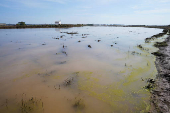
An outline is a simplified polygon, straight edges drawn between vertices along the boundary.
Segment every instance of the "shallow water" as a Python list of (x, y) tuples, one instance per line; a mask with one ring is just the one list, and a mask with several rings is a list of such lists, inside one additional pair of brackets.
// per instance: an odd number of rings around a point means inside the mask
[[(149, 53), (158, 50), (152, 46), (152, 43), (146, 44), (144, 43), (144, 39), (161, 32), (161, 29), (141, 28), (119, 27), (75, 27), (77, 28), (58, 29), (60, 28), (24, 29), (0, 29), (0, 99), (0, 112), (9, 113), (27, 112), (40, 113), (76, 113), (115, 113), (119, 112), (123, 113), (132, 112), (145, 112), (149, 110), (149, 91), (143, 88), (147, 85), (147, 78), (154, 78), (157, 72), (154, 63), (155, 57)], [(142, 50), (136, 46), (139, 44), (143, 44), (141, 45), (149, 50)], [(79, 34), (68, 34), (64, 32), (76, 32)], [(89, 44), (93, 48), (88, 48)]]

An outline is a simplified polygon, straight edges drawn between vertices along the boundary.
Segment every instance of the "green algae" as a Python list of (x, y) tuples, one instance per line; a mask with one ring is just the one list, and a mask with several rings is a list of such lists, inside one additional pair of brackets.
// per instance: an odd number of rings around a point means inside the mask
[[(140, 107), (138, 108), (134, 108), (137, 110), (141, 110), (140, 106), (138, 104), (134, 98), (131, 93), (126, 92), (124, 85), (122, 85), (123, 81), (115, 82), (109, 85), (104, 86), (99, 83), (100, 80), (98, 78), (97, 80), (93, 77), (92, 72), (79, 72), (78, 77), (79, 75), (78, 86), (79, 84), (79, 89), (84, 90), (82, 91), (86, 91), (90, 94), (89, 95), (98, 99), (111, 105), (115, 112), (120, 110), (126, 112), (124, 111), (128, 111), (128, 106), (122, 103), (127, 103), (131, 105), (136, 105)], [(145, 95), (144, 90), (139, 91), (138, 89), (136, 92), (136, 94), (140, 94), (142, 91)], [(141, 107), (144, 108), (146, 107)]]
[[(148, 112), (150, 110), (149, 99), (149, 92), (142, 87), (144, 87), (146, 83), (141, 81), (148, 78), (153, 77), (157, 74), (156, 68), (154, 62), (155, 61), (155, 57), (147, 57), (150, 55), (148, 51), (145, 51), (149, 49), (147, 48), (139, 51), (143, 52), (139, 56), (143, 61), (145, 61), (140, 64), (133, 64), (133, 68), (132, 66), (127, 64), (118, 74), (124, 76), (124, 78), (120, 80), (109, 85), (105, 85), (105, 86), (100, 84), (101, 79), (99, 78), (94, 78), (93, 75), (95, 73), (89, 72), (80, 72), (78, 73), (79, 79), (78, 81), (79, 89), (88, 92), (89, 95), (98, 99), (111, 105), (113, 109), (113, 111), (122, 112), (129, 112), (138, 111), (142, 113), (144, 112)], [(119, 59), (115, 59), (117, 60), (132, 59), (135, 57), (132, 55), (127, 53), (126, 57)], [(150, 51), (156, 48), (151, 47), (150, 46)], [(132, 107), (131, 111), (128, 107)], [(127, 104), (122, 104), (125, 103)]]

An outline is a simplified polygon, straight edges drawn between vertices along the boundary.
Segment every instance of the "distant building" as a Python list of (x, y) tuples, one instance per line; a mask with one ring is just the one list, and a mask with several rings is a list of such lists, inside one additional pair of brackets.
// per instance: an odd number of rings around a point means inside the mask
[(25, 22), (18, 22), (17, 26), (18, 25), (25, 25)]
[(0, 23), (0, 26), (6, 26), (6, 23)]
[(55, 21), (55, 25), (61, 25), (61, 21)]

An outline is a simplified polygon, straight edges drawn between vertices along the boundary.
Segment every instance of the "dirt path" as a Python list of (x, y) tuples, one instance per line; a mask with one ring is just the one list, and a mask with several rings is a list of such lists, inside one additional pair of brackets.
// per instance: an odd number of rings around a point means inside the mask
[(170, 36), (168, 36), (168, 37), (165, 41), (168, 45), (169, 46), (162, 47), (158, 47), (159, 49), (158, 53), (160, 54), (158, 55), (157, 55), (155, 63), (158, 71), (158, 73), (155, 84), (156, 84), (156, 86), (154, 90), (152, 91), (151, 102), (151, 109), (152, 113), (170, 113)]

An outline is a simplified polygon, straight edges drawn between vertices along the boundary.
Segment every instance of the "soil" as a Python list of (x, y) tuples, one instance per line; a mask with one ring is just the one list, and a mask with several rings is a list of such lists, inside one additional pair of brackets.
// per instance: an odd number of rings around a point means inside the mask
[(155, 81), (156, 81), (155, 84), (156, 85), (154, 90), (152, 90), (151, 103), (151, 112), (154, 113), (170, 113), (170, 37), (169, 35), (165, 41), (166, 43), (167, 41), (167, 46), (158, 47), (159, 49), (158, 53), (162, 54), (157, 56), (156, 57), (156, 62), (155, 60), (156, 67), (158, 71), (158, 74)]

